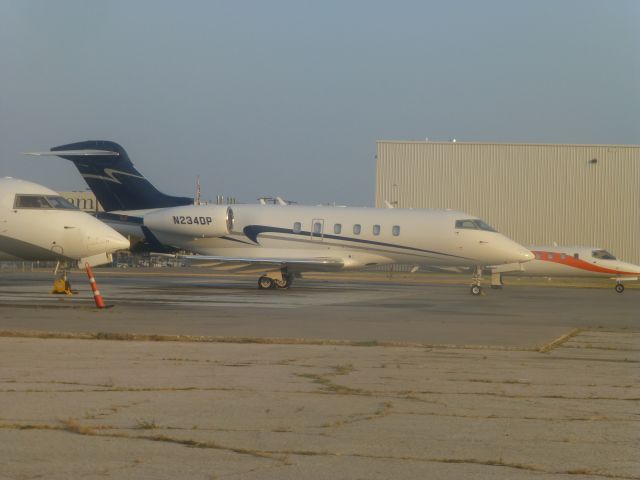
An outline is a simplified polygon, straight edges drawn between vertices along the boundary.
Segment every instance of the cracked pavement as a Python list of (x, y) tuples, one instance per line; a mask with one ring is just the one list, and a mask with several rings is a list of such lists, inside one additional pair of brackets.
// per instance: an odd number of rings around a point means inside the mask
[(519, 478), (640, 479), (638, 451), (640, 444), (640, 332), (594, 329), (573, 332), (551, 346), (546, 354), (529, 349), (314, 345), (171, 342), (22, 338), (0, 337), (0, 478), (263, 478), (452, 478), (507, 479)]

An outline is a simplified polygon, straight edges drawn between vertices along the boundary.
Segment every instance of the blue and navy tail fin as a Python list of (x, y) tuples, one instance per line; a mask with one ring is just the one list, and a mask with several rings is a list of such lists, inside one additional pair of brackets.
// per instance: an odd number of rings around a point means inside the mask
[(136, 210), (177, 206), (193, 204), (193, 198), (171, 196), (158, 191), (134, 166), (124, 149), (119, 144), (109, 141), (84, 141), (51, 148), (51, 153), (72, 161), (95, 195), (105, 211), (122, 210)]

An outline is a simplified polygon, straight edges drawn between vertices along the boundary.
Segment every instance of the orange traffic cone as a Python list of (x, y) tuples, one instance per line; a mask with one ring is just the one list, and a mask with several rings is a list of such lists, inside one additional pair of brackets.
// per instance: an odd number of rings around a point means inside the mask
[(102, 309), (106, 308), (104, 301), (97, 286), (93, 273), (90, 266), (88, 262), (85, 264), (86, 270), (89, 280), (94, 297), (97, 309)]

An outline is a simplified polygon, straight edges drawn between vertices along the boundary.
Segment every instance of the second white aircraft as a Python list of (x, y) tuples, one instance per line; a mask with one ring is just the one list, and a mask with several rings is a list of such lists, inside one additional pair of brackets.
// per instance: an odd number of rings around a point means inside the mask
[(31, 260), (45, 260), (66, 262), (73, 261), (87, 262), (94, 266), (110, 262), (112, 252), (129, 248), (129, 241), (111, 228), (90, 215), (79, 210), (54, 191), (35, 183), (8, 177), (0, 178), (0, 261)]
[(417, 266), (456, 266), (477, 267), (471, 290), (474, 295), (480, 294), (481, 267), (527, 262), (535, 257), (530, 251), (499, 233), (477, 217), (460, 212), (446, 210), (355, 208), (348, 207), (259, 205), (194, 205), (190, 198), (169, 196), (160, 192), (133, 166), (125, 150), (117, 143), (106, 141), (87, 141), (58, 147), (35, 155), (56, 155), (72, 161), (108, 213), (98, 216), (124, 234), (142, 233), (158, 251), (168, 246), (200, 254), (196, 256), (184, 256), (187, 260), (235, 271), (254, 271), (262, 273), (258, 282), (260, 288), (288, 288), (296, 275), (310, 271), (339, 271), (377, 265), (402, 264)]
[(623, 282), (636, 281), (640, 278), (640, 265), (625, 262), (617, 258), (606, 249), (581, 246), (535, 246), (529, 247), (536, 258), (525, 265), (516, 265), (512, 266), (504, 265), (495, 267), (492, 272), (491, 283), (493, 288), (500, 288), (502, 284), (501, 274), (525, 277), (533, 276), (542, 277), (595, 277), (612, 279), (616, 281), (615, 290), (621, 294), (625, 289)]

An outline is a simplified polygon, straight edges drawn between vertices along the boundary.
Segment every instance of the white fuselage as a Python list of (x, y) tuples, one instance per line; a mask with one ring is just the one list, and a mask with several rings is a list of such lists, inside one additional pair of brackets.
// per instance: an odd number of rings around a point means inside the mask
[(88, 214), (64, 204), (64, 200), (54, 191), (40, 185), (27, 181), (6, 177), (0, 179), (0, 260), (79, 260), (109, 254), (117, 250), (130, 248), (128, 240), (107, 225)]
[[(357, 208), (349, 207), (278, 205), (232, 205), (233, 224), (226, 234), (218, 234), (226, 206), (205, 205), (175, 207), (145, 212), (111, 212), (111, 214), (138, 215), (160, 243), (204, 255), (250, 258), (324, 258), (341, 259), (345, 269), (355, 269), (372, 265), (399, 264), (441, 266), (468, 266), (526, 262), (534, 257), (528, 250), (497, 232), (485, 229), (456, 228), (456, 220), (477, 218), (464, 213), (446, 210)], [(202, 224), (194, 225), (195, 218), (213, 220)]]
[(553, 277), (557, 276), (572, 277), (602, 277), (613, 278), (636, 277), (640, 276), (640, 266), (618, 260), (603, 249), (580, 246), (530, 246), (530, 250), (534, 253), (535, 259), (522, 266), (520, 271), (506, 272), (504, 274), (523, 276), (542, 276)]

